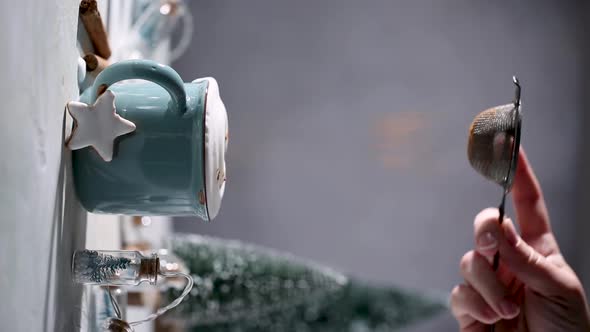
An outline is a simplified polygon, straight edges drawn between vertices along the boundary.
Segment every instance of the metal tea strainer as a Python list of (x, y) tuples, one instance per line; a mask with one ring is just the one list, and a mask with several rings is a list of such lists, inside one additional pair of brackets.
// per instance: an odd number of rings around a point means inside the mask
[[(515, 86), (515, 97), (513, 103), (494, 107), (486, 110), (477, 115), (470, 126), (468, 145), (468, 158), (471, 165), (474, 169), (486, 178), (497, 183), (504, 188), (499, 208), (499, 223), (501, 224), (504, 218), (506, 197), (512, 186), (517, 165), (519, 151), (522, 119), (521, 108), (521, 87), (517, 78), (513, 75), (513, 82)], [(493, 269), (497, 270), (499, 263), (499, 252), (494, 255)], [(493, 324), (489, 331), (494, 331)]]

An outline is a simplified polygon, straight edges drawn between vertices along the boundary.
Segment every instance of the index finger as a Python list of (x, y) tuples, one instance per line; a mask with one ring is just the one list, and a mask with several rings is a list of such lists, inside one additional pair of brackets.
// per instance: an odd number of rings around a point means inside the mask
[(529, 162), (523, 149), (521, 148), (512, 190), (513, 200), (516, 212), (517, 220), (522, 234), (521, 235), (526, 242), (533, 241), (546, 234), (551, 232), (549, 217), (540, 185)]

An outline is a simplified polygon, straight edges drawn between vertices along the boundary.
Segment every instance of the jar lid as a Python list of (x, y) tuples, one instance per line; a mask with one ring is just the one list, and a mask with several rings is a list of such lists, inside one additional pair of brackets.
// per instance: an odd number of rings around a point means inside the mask
[(205, 156), (204, 160), (205, 168), (205, 199), (209, 220), (215, 218), (219, 211), (224, 193), (226, 178), (226, 173), (225, 156), (227, 149), (229, 135), (228, 132), (228, 118), (225, 106), (220, 96), (218, 83), (213, 77), (206, 77), (195, 80), (194, 82), (208, 81), (208, 85), (205, 106)]

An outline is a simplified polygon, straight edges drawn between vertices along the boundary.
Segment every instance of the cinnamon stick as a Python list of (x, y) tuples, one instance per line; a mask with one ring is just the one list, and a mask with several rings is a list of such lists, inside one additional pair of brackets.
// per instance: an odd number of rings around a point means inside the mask
[(111, 56), (111, 52), (106, 31), (98, 9), (97, 2), (96, 0), (81, 0), (79, 8), (79, 15), (91, 41), (96, 54), (105, 59), (107, 59)]
[(95, 54), (89, 53), (90, 54), (86, 54), (83, 58), (86, 64), (86, 67), (87, 73), (95, 77), (105, 68), (109, 65), (109, 61)]

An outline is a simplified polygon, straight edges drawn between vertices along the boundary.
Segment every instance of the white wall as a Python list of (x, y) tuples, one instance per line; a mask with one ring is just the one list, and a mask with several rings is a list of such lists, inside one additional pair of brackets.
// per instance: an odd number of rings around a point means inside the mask
[(21, 0), (3, 5), (0, 15), (0, 97), (2, 101), (0, 115), (0, 292), (2, 299), (0, 306), (0, 331), (72, 331), (79, 321), (79, 288), (73, 285), (69, 274), (72, 249), (84, 246), (85, 214), (73, 197), (70, 174), (64, 172), (69, 162), (68, 154), (63, 151), (64, 106), (67, 101), (77, 98), (77, 68), (76, 29), (78, 18), (78, 0)]

